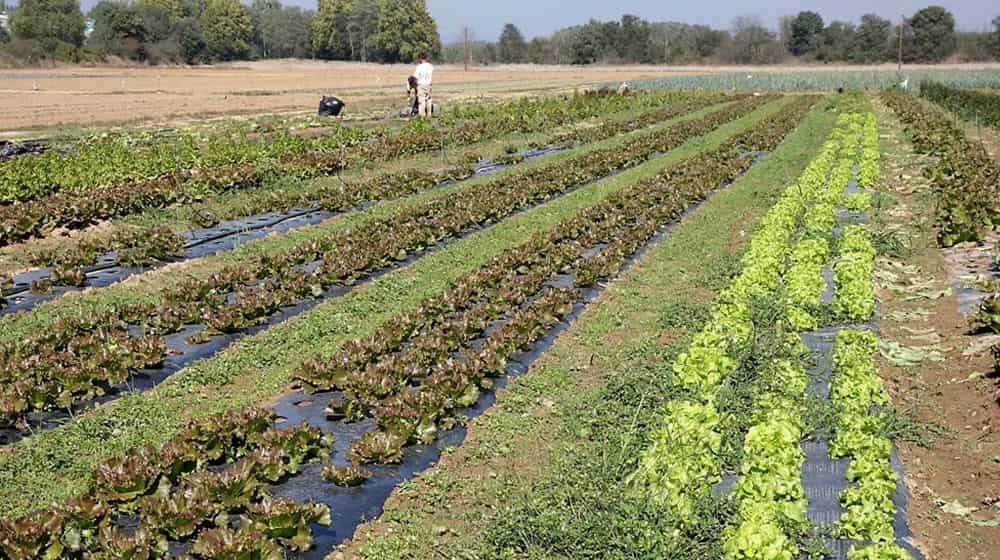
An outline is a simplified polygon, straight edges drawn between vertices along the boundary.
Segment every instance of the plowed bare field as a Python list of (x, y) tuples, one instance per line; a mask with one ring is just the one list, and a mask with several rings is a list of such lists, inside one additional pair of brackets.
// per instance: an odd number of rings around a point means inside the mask
[[(411, 66), (287, 60), (238, 63), (211, 67), (133, 68), (64, 68), (0, 70), (0, 137), (17, 136), (19, 131), (42, 131), (63, 125), (85, 125), (125, 123), (175, 123), (222, 115), (255, 115), (280, 112), (313, 112), (322, 94), (342, 96), (352, 110), (363, 111), (375, 116), (405, 107), (405, 80), (411, 70)], [(435, 93), (440, 100), (556, 89), (573, 89), (600, 83), (689, 72), (645, 67), (591, 68), (512, 66), (466, 70), (460, 66), (440, 66), (437, 72)]]

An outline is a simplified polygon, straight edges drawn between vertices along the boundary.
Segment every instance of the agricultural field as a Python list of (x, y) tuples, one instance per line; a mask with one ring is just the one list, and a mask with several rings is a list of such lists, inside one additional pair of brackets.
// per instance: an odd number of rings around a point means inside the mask
[(539, 90), (453, 102), (433, 120), (353, 118), (331, 122), (285, 113), (156, 129), (119, 129), (0, 162), (0, 558), (243, 558), (250, 559), (601, 558), (991, 560), (1000, 546), (1000, 410), (995, 372), (1000, 369), (1000, 165), (950, 112), (981, 93), (942, 93), (953, 81), (927, 86), (922, 95), (894, 90), (837, 92), (837, 85), (810, 83), (807, 93), (653, 87), (638, 92)]
[(932, 82), (960, 88), (1000, 88), (1000, 68), (995, 64), (957, 65), (949, 67), (941, 65), (920, 66), (909, 65), (902, 71), (891, 65), (863, 67), (851, 66), (826, 66), (797, 68), (779, 67), (744, 67), (732, 69), (719, 68), (716, 72), (695, 72), (632, 81), (632, 85), (641, 89), (718, 90), (728, 91), (737, 90), (776, 91), (819, 91), (868, 89), (878, 90), (904, 84), (910, 89), (917, 90), (924, 82)]
[[(263, 60), (220, 64), (208, 67), (162, 67), (7, 69), (0, 72), (0, 92), (6, 99), (0, 110), (0, 138), (32, 138), (98, 131), (107, 127), (175, 127), (228, 118), (253, 119), (269, 115), (313, 115), (321, 95), (334, 95), (350, 100), (349, 115), (383, 119), (396, 115), (406, 104), (405, 80), (413, 66), (303, 60)], [(460, 66), (440, 65), (434, 94), (440, 104), (472, 99), (516, 97), (546, 91), (579, 89), (601, 83), (689, 73), (685, 68), (506, 66), (466, 69)]]

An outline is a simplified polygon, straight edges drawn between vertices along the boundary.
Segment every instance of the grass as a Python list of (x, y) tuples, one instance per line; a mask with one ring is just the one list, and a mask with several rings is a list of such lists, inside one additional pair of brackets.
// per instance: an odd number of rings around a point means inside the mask
[[(446, 557), (477, 558), (708, 558), (717, 556), (717, 538), (730, 507), (723, 501), (706, 503), (699, 517), (704, 521), (689, 534), (674, 536), (662, 529), (669, 520), (622, 489), (622, 478), (632, 471), (638, 452), (646, 446), (650, 430), (659, 421), (661, 405), (676, 393), (668, 366), (704, 322), (706, 309), (719, 285), (717, 268), (729, 271), (729, 261), (743, 250), (755, 220), (773, 204), (781, 190), (799, 175), (831, 129), (836, 116), (822, 108), (814, 109), (797, 131), (771, 156), (728, 189), (714, 196), (602, 295), (526, 376), (522, 377), (503, 394), (492, 411), (474, 422), (473, 436), (457, 451), (396, 496), (381, 519), (359, 531), (357, 540), (342, 551), (345, 558), (358, 555), (369, 560)], [(451, 488), (446, 499), (433, 492), (434, 504), (425, 497), (426, 488)]]
[[(333, 354), (348, 339), (369, 335), (390, 318), (414, 310), (421, 300), (440, 291), (449, 283), (476, 268), (501, 251), (549, 229), (583, 209), (681, 159), (719, 145), (725, 139), (750, 127), (785, 104), (779, 101), (686, 144), (662, 157), (608, 179), (585, 187), (502, 222), (421, 259), (409, 267), (390, 273), (337, 299), (331, 300), (296, 318), (244, 340), (229, 351), (186, 368), (153, 390), (124, 397), (53, 431), (32, 436), (12, 447), (12, 452), (0, 456), (0, 517), (12, 517), (83, 492), (95, 464), (143, 444), (161, 445), (192, 419), (267, 401), (283, 392), (297, 366), (313, 356)], [(276, 251), (285, 241), (280, 238), (267, 242)], [(109, 305), (114, 297), (104, 296), (94, 304)], [(139, 297), (143, 292), (117, 289)], [(24, 329), (28, 324), (22, 319), (17, 328)], [(240, 251), (222, 258), (234, 259)], [(294, 235), (310, 234), (301, 230)]]

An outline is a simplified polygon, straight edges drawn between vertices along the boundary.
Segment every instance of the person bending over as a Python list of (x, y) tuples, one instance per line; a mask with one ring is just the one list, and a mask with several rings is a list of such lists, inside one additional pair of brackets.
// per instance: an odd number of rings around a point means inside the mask
[(414, 76), (410, 76), (408, 79), (407, 95), (410, 102), (410, 108), (408, 116), (411, 117), (415, 117), (419, 115), (419, 99), (417, 81)]

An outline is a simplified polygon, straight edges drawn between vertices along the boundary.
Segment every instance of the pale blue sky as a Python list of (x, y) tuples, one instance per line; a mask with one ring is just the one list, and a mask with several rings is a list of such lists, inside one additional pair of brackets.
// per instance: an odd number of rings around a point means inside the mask
[[(930, 4), (933, 0), (756, 0), (737, 1), (714, 0), (430, 0), (426, 1), (431, 12), (438, 22), (442, 38), (445, 43), (456, 41), (463, 26), (468, 25), (474, 29), (476, 39), (497, 39), (504, 22), (516, 23), (528, 37), (547, 35), (560, 28), (585, 22), (592, 18), (617, 19), (624, 13), (633, 13), (650, 20), (661, 21), (677, 21), (710, 25), (717, 28), (728, 28), (733, 18), (739, 15), (759, 15), (769, 27), (776, 28), (779, 16), (808, 9), (819, 12), (826, 21), (835, 19), (857, 21), (863, 13), (874, 12), (895, 22), (904, 14), (908, 16)], [(994, 16), (1000, 15), (1000, 4), (995, 0), (938, 0), (937, 4), (947, 7), (954, 15), (961, 30), (986, 30)], [(282, 0), (286, 4), (315, 8), (317, 0)], [(99, 0), (82, 0), (85, 11)]]
[[(479, 39), (496, 39), (505, 21), (517, 24), (527, 36), (546, 35), (559, 28), (586, 22), (591, 18), (618, 19), (622, 13), (634, 13), (646, 19), (660, 21), (678, 21), (710, 25), (717, 28), (728, 28), (734, 16), (751, 14), (760, 16), (768, 27), (776, 27), (779, 16), (808, 9), (819, 12), (826, 21), (834, 19), (857, 21), (862, 14), (873, 12), (894, 21), (931, 4), (929, 0), (755, 0), (735, 2), (724, 0), (510, 0), (426, 0), (432, 14), (438, 22), (443, 42), (457, 40), (463, 25), (471, 25)], [(992, 19), (1000, 13), (1000, 3), (993, 0), (946, 0), (935, 2), (950, 10), (955, 15), (959, 28), (966, 30), (977, 30), (987, 27)]]

